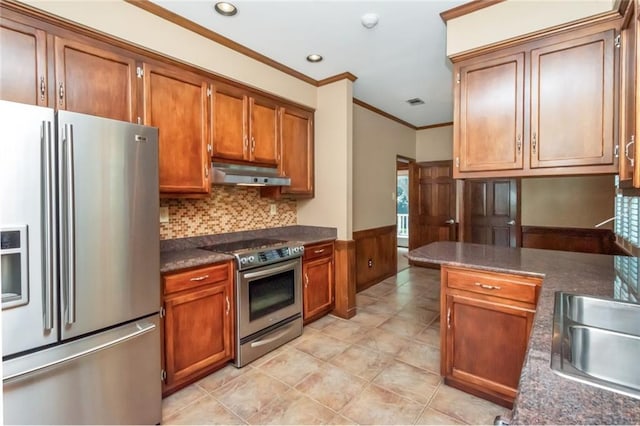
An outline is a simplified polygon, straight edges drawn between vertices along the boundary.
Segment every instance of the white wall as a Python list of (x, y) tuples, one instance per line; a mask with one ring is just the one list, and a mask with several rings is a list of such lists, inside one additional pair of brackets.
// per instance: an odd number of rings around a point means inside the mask
[(353, 124), (352, 82), (346, 79), (318, 88), (317, 107), (315, 118), (315, 199), (298, 201), (298, 223), (304, 225), (328, 226), (337, 228), (338, 240), (350, 240), (352, 236), (352, 214), (353, 207), (352, 190), (353, 160)]
[(508, 0), (469, 14), (447, 21), (447, 43), (446, 54), (450, 56), (480, 47), (576, 20), (610, 11), (614, 8), (615, 0)]
[(396, 155), (415, 158), (415, 130), (380, 115), (358, 105), (353, 105), (353, 112), (353, 160), (353, 230), (361, 230), (392, 225), (396, 223)]
[(453, 125), (418, 130), (415, 137), (416, 149), (416, 162), (451, 160), (453, 157), (452, 151), (453, 141)]

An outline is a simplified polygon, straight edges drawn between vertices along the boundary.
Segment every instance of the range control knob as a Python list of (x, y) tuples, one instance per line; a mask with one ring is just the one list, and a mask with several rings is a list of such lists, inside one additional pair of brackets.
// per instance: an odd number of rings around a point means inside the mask
[(255, 260), (255, 255), (254, 257), (253, 255), (249, 257), (248, 260), (250, 262), (254, 262)]
[(299, 247), (292, 247), (291, 250), (293, 254), (295, 254), (299, 252)]
[(240, 263), (242, 264), (246, 264), (248, 260), (246, 257), (242, 257), (241, 259), (240, 257)]

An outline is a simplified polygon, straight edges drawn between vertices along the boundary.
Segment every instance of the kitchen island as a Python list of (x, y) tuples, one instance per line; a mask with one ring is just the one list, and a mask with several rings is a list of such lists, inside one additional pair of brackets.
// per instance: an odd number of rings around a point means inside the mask
[(534, 249), (507, 248), (467, 243), (438, 242), (410, 251), (408, 255), (410, 261), (468, 268), (484, 271), (519, 275), (543, 279), (513, 411), (511, 424), (640, 424), (640, 400), (574, 381), (553, 373), (550, 367), (554, 301), (555, 291), (561, 291), (598, 296), (614, 297), (614, 256)]

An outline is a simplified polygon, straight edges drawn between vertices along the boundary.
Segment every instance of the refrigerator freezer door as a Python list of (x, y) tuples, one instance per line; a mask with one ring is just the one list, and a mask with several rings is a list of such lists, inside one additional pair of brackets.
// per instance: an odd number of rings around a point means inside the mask
[(159, 424), (161, 420), (161, 394), (159, 316), (155, 315), (126, 325), (15, 359), (3, 362), (3, 400), (5, 424)]
[(60, 206), (61, 330), (63, 340), (157, 312), (160, 305), (158, 153), (157, 128), (95, 117), (66, 111), (58, 111), (58, 135), (59, 183)]
[[(2, 318), (2, 339), (3, 357), (57, 342), (57, 332), (54, 313), (56, 309), (55, 262), (55, 246), (54, 171), (54, 113), (52, 109), (4, 101), (0, 101), (0, 128), (2, 132), (0, 139), (0, 229), (7, 229), (3, 243), (5, 249), (2, 258), (2, 279), (3, 301)], [(7, 238), (13, 233), (16, 238)], [(22, 265), (27, 272), (22, 274)], [(3, 270), (11, 266), (11, 271)], [(10, 302), (19, 299), (18, 303)]]

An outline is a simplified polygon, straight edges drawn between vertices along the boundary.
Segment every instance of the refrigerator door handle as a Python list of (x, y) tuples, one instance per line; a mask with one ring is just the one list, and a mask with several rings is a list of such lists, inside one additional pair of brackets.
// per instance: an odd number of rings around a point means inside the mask
[(74, 166), (73, 143), (73, 126), (70, 124), (65, 124), (66, 154), (66, 189), (65, 197), (66, 205), (66, 231), (67, 245), (66, 249), (67, 263), (67, 324), (73, 324), (76, 320), (76, 298), (75, 291), (76, 287), (75, 278), (75, 221)]
[[(109, 341), (88, 349), (84, 350), (78, 352), (59, 359), (19, 371), (15, 373), (3, 377), (3, 383), (7, 383), (21, 378), (22, 377), (72, 361), (79, 358), (84, 357), (114, 346), (128, 340), (133, 339), (143, 334), (153, 331), (156, 327), (155, 323), (148, 322), (146, 323), (137, 323), (123, 331), (123, 334)], [(131, 328), (135, 328), (135, 331), (130, 331)]]
[(43, 120), (41, 130), (41, 136), (44, 149), (43, 160), (43, 174), (44, 180), (43, 184), (44, 208), (45, 212), (44, 223), (44, 268), (45, 272), (44, 301), (43, 311), (44, 317), (44, 330), (52, 330), (54, 326), (54, 299), (53, 294), (55, 277), (57, 272), (56, 269), (54, 242), (54, 235), (56, 234), (54, 216), (53, 210), (54, 206), (52, 196), (54, 189), (53, 168), (54, 154), (52, 150), (51, 122)]

